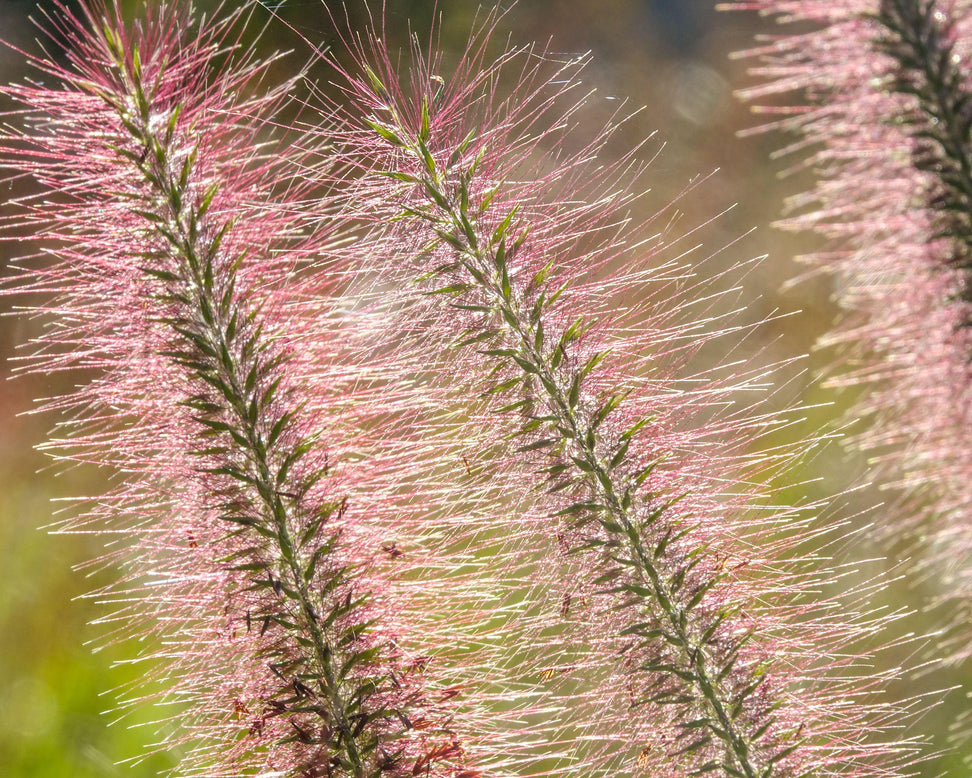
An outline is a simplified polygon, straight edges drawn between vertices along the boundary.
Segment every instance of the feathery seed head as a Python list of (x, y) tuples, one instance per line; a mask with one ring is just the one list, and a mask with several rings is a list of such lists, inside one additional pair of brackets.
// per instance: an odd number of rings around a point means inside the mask
[[(409, 309), (425, 325), (418, 347), (432, 365), (455, 352), (455, 368), (445, 368), (448, 383), (461, 379), (467, 411), (500, 442), (506, 488), (534, 500), (541, 514), (529, 521), (563, 550), (566, 579), (558, 610), (562, 621), (579, 610), (592, 620), (585, 636), (601, 653), (586, 670), (610, 660), (614, 672), (590, 695), (601, 712), (597, 738), (617, 744), (597, 754), (602, 769), (681, 775), (694, 772), (748, 776), (832, 774), (865, 775), (890, 770), (897, 747), (858, 740), (872, 711), (848, 700), (859, 680), (840, 671), (857, 628), (800, 599), (814, 580), (774, 555), (788, 553), (785, 541), (754, 525), (755, 508), (733, 469), (727, 435), (758, 437), (761, 422), (730, 415), (693, 430), (689, 422), (717, 409), (736, 387), (708, 378), (686, 393), (670, 370), (707, 339), (726, 334), (672, 324), (670, 296), (617, 314), (614, 292), (672, 272), (657, 268), (661, 239), (644, 239), (625, 214), (644, 170), (630, 156), (611, 164), (602, 151), (613, 128), (579, 144), (570, 127), (586, 99), (575, 76), (582, 62), (546, 58), (529, 48), (492, 57), (488, 36), (497, 18), (491, 15), (472, 38), (455, 76), (443, 75), (434, 56), (415, 45), (408, 76), (400, 76), (380, 33), (344, 38), (357, 69), (341, 69), (351, 108), (334, 107), (341, 119), (326, 141), (364, 176), (342, 186), (364, 218), (388, 224), (385, 240), (371, 255), (386, 260), (380, 271), (419, 290)], [(641, 359), (654, 361), (650, 381), (632, 371)], [(548, 679), (573, 666), (564, 660), (543, 670)], [(467, 398), (472, 389), (481, 393), (478, 407)]]
[[(779, 35), (748, 54), (761, 60), (753, 71), (765, 82), (742, 93), (750, 101), (780, 96), (787, 105), (765, 109), (775, 120), (768, 126), (797, 134), (791, 153), (812, 149), (808, 160), (818, 175), (812, 191), (792, 198), (784, 228), (814, 230), (827, 240), (826, 248), (808, 260), (835, 277), (846, 317), (824, 344), (843, 347), (847, 364), (833, 383), (866, 386), (867, 392), (852, 413), (869, 423), (856, 426), (855, 444), (868, 454), (872, 477), (900, 494), (892, 519), (879, 529), (886, 543), (913, 553), (915, 580), (933, 578), (941, 596), (962, 605), (969, 595), (972, 536), (968, 443), (972, 347), (969, 250), (972, 178), (969, 50), (972, 40), (968, 3), (943, 0), (843, 0), (839, 2), (737, 3), (728, 7), (756, 8), (785, 22), (814, 22), (813, 30), (797, 35)], [(962, 636), (956, 652), (967, 655), (967, 638)]]
[[(187, 706), (182, 735), (192, 747), (181, 768), (185, 774), (236, 775), (247, 769), (313, 776), (400, 774), (462, 775), (463, 751), (450, 724), (450, 696), (426, 695), (423, 669), (395, 641), (394, 633), (370, 625), (384, 605), (371, 598), (379, 541), (359, 520), (345, 474), (333, 474), (330, 419), (307, 410), (325, 400), (314, 381), (325, 368), (298, 355), (302, 339), (315, 338), (314, 358), (332, 361), (342, 354), (340, 335), (309, 318), (308, 295), (326, 300), (342, 267), (332, 230), (308, 230), (299, 205), (305, 194), (272, 157), (266, 127), (288, 88), (259, 92), (266, 64), (235, 52), (243, 11), (187, 34), (168, 21), (186, 7), (164, 3), (127, 28), (117, 12), (95, 1), (79, 19), (62, 7), (50, 23), (69, 50), (68, 66), (31, 60), (65, 87), (13, 86), (6, 92), (22, 104), (33, 131), (3, 138), (5, 165), (38, 178), (48, 191), (23, 203), (24, 219), (42, 230), (57, 261), (36, 269), (26, 267), (17, 291), (46, 291), (58, 317), (34, 359), (32, 369), (96, 368), (98, 375), (75, 395), (50, 404), (76, 413), (58, 456), (113, 466), (123, 481), (67, 529), (105, 528), (128, 541), (109, 557), (127, 571), (113, 597), (125, 633), (152, 628), (161, 640), (167, 701)], [(325, 252), (335, 275), (320, 273), (306, 281), (308, 261)]]

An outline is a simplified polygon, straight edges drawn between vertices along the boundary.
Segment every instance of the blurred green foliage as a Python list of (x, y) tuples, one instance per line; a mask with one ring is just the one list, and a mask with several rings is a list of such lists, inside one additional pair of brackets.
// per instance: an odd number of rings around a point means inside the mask
[(33, 415), (12, 420), (10, 414), (30, 408), (30, 394), (45, 394), (56, 387), (45, 381), (23, 379), (3, 384), (0, 400), (4, 415), (0, 446), (0, 599), (0, 775), (21, 778), (101, 778), (114, 775), (156, 775), (173, 765), (171, 754), (148, 757), (135, 772), (114, 764), (141, 755), (152, 738), (150, 728), (134, 728), (152, 720), (152, 710), (141, 710), (121, 724), (107, 726), (112, 717), (104, 712), (112, 707), (110, 690), (138, 677), (141, 669), (137, 664), (110, 668), (114, 662), (131, 658), (131, 646), (111, 646), (94, 654), (86, 643), (96, 639), (100, 631), (87, 623), (104, 614), (92, 599), (77, 599), (107, 582), (106, 573), (89, 577), (72, 568), (101, 554), (102, 540), (89, 536), (49, 536), (41, 528), (52, 523), (52, 498), (90, 493), (99, 483), (90, 473), (68, 472), (55, 480), (46, 458), (29, 447), (43, 440), (51, 420)]

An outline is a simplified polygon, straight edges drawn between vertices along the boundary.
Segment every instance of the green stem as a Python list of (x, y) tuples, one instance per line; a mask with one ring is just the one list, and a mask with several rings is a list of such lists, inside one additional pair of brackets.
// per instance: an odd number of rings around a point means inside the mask
[[(485, 302), (509, 334), (506, 342), (514, 342), (516, 357), (510, 356), (526, 374), (532, 374), (547, 396), (547, 404), (554, 418), (549, 420), (549, 429), (572, 449), (575, 477), (587, 483), (593, 494), (593, 501), (606, 507), (608, 521), (598, 518), (602, 526), (620, 542), (637, 563), (641, 585), (652, 592), (652, 597), (668, 626), (666, 632), (679, 651), (684, 675), (695, 685), (697, 701), (708, 711), (709, 729), (726, 744), (724, 769), (744, 778), (765, 778), (771, 774), (773, 758), (762, 771), (755, 765), (751, 739), (743, 725), (730, 714), (730, 695), (720, 681), (705, 641), (693, 637), (689, 610), (680, 605), (675, 588), (658, 567), (642, 540), (634, 519), (621, 496), (625, 489), (598, 454), (594, 424), (578, 410), (576, 395), (582, 375), (568, 370), (564, 361), (554, 368), (537, 344), (542, 342), (541, 320), (516, 302), (520, 292), (507, 273), (505, 236), (496, 243), (476, 234), (474, 215), (469, 210), (467, 180), (460, 172), (460, 195), (451, 197), (447, 190), (445, 174), (438, 171), (424, 140), (427, 130), (413, 138), (391, 110), (397, 126), (395, 136), (409, 139), (402, 144), (425, 167), (421, 182), (434, 210), (416, 213), (431, 223), (438, 234), (456, 251), (459, 263), (486, 296)], [(653, 616), (649, 600), (648, 613)]]
[(933, 175), (938, 183), (938, 190), (931, 193), (930, 208), (941, 212), (943, 233), (958, 242), (950, 264), (963, 271), (964, 280), (961, 299), (972, 303), (972, 141), (972, 94), (966, 86), (967, 78), (949, 40), (949, 21), (934, 0), (883, 0), (876, 18), (891, 35), (879, 42), (880, 48), (899, 63), (900, 73), (895, 85), (896, 91), (917, 96), (921, 114), (907, 118), (914, 125), (913, 136), (932, 141), (937, 150), (922, 150), (913, 158), (916, 168)]
[[(248, 463), (249, 478), (261, 504), (263, 515), (273, 527), (274, 555), (285, 571), (286, 585), (281, 585), (278, 595), (293, 598), (299, 611), (299, 628), (312, 648), (314, 672), (328, 703), (328, 723), (335, 734), (315, 742), (343, 749), (349, 771), (356, 778), (367, 775), (365, 762), (356, 742), (355, 725), (349, 713), (351, 702), (339, 679), (339, 661), (322, 628), (308, 584), (313, 572), (311, 560), (303, 559), (294, 542), (294, 523), (302, 524), (288, 509), (280, 490), (287, 476), (270, 459), (272, 444), (266, 432), (281, 419), (266, 416), (272, 409), (257, 402), (256, 387), (247, 392), (247, 376), (265, 374), (269, 367), (259, 348), (239, 349), (243, 356), (236, 356), (234, 339), (246, 315), (235, 292), (235, 266), (222, 278), (213, 278), (219, 239), (203, 239), (200, 221), (205, 217), (199, 204), (192, 202), (191, 164), (181, 176), (173, 173), (177, 154), (173, 144), (173, 125), (162, 135), (154, 131), (150, 122), (151, 98), (146, 93), (137, 61), (130, 67), (114, 36), (108, 39), (128, 95), (135, 100), (135, 110), (103, 95), (120, 116), (142, 154), (125, 154), (135, 162), (164, 205), (151, 208), (162, 219), (156, 229), (175, 250), (180, 271), (167, 281), (171, 297), (186, 301), (188, 288), (193, 309), (174, 327), (193, 353), (198, 377), (215, 376), (228, 406), (210, 414), (225, 419), (238, 450), (242, 447)], [(230, 304), (221, 303), (217, 290), (230, 297)], [(285, 452), (280, 461), (286, 461), (293, 452)], [(231, 222), (220, 228), (230, 229)]]

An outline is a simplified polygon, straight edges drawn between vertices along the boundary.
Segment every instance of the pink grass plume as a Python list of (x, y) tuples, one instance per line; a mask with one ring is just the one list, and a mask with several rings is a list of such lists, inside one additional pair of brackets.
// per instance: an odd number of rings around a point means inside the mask
[[(55, 457), (111, 467), (115, 486), (64, 526), (65, 531), (106, 533), (113, 549), (95, 564), (120, 566), (121, 581), (100, 595), (115, 606), (103, 620), (119, 638), (154, 633), (160, 692), (154, 703), (175, 705), (175, 740), (187, 753), (179, 769), (183, 775), (443, 775), (472, 777), (453, 722), (456, 693), (428, 688), (427, 660), (379, 617), (408, 607), (390, 602), (381, 571), (388, 554), (384, 534), (369, 517), (390, 509), (345, 462), (352, 433), (359, 449), (382, 437), (381, 421), (409, 396), (386, 390), (377, 413), (368, 399), (369, 384), (381, 381), (378, 372), (349, 355), (353, 316), (343, 316), (340, 329), (324, 311), (342, 276), (341, 219), (318, 231), (300, 214), (303, 189), (276, 160), (270, 120), (292, 86), (266, 87), (266, 66), (241, 47), (245, 10), (189, 27), (170, 22), (190, 11), (180, 2), (151, 7), (129, 26), (112, 6), (93, 0), (79, 16), (58, 4), (46, 27), (67, 52), (67, 64), (30, 56), (31, 64), (61, 85), (7, 87), (29, 129), (2, 137), (4, 167), (37, 180), (45, 191), (22, 200), (18, 221), (36, 229), (48, 254), (24, 259), (13, 292), (38, 294), (45, 301), (33, 310), (54, 316), (27, 365), (40, 372), (83, 369), (93, 377), (74, 394), (47, 402), (63, 419)], [(137, 686), (128, 704), (146, 704), (144, 687)]]
[(756, 389), (762, 376), (730, 371), (691, 377), (678, 372), (702, 343), (731, 335), (732, 326), (706, 317), (705, 299), (686, 271), (658, 259), (671, 239), (652, 225), (631, 224), (627, 215), (648, 173), (633, 153), (612, 164), (604, 152), (616, 123), (590, 141), (580, 140), (572, 125), (588, 99), (576, 77), (584, 59), (564, 60), (527, 47), (498, 54), (490, 44), (491, 14), (473, 36), (455, 71), (447, 74), (433, 48), (414, 43), (408, 72), (401, 74), (382, 30), (344, 34), (353, 67), (338, 65), (348, 106), (336, 103), (318, 145), (360, 173), (350, 179), (322, 178), (353, 202), (361, 218), (377, 225), (368, 270), (415, 292), (407, 307), (415, 323), (418, 360), (446, 374), (442, 389), (459, 387), (474, 435), (485, 435), (503, 491), (535, 505), (498, 521), (529, 521), (564, 571), (559, 606), (547, 615), (569, 635), (569, 615), (590, 626), (582, 632), (594, 651), (586, 672), (610, 664), (614, 671), (587, 694), (595, 742), (584, 768), (678, 776), (710, 773), (729, 776), (894, 775), (909, 759), (909, 748), (881, 734), (899, 714), (863, 703), (863, 690), (882, 683), (856, 674), (855, 640), (875, 627), (808, 594), (830, 573), (811, 569), (793, 550), (814, 532), (793, 514), (768, 510), (748, 484), (780, 462), (742, 452), (776, 421), (726, 409), (740, 392)]
[(792, 197), (782, 227), (814, 231), (825, 238), (825, 248), (807, 259), (817, 269), (832, 274), (846, 315), (823, 345), (838, 346), (842, 356), (831, 382), (867, 389), (854, 411), (856, 443), (869, 457), (871, 479), (888, 488), (896, 504), (879, 531), (887, 548), (915, 556), (910, 578), (934, 588), (936, 600), (949, 602), (951, 645), (938, 649), (937, 656), (968, 656), (967, 604), (972, 593), (972, 490), (969, 438), (972, 391), (970, 308), (972, 217), (972, 112), (972, 74), (968, 66), (972, 28), (967, 3), (944, 0), (803, 0), (725, 4), (730, 8), (756, 9), (783, 22), (812, 24), (798, 34), (775, 33), (747, 55), (760, 58), (752, 72), (763, 82), (741, 92), (748, 101), (775, 103), (758, 110), (772, 121), (760, 129), (780, 129), (796, 137), (780, 154), (804, 156), (799, 165), (812, 166), (817, 176), (811, 191)]

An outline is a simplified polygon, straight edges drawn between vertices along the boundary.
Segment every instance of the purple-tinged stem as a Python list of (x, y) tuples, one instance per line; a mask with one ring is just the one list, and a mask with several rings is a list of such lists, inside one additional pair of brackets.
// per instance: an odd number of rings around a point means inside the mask
[(915, 168), (929, 174), (938, 183), (927, 195), (929, 208), (941, 214), (941, 235), (954, 241), (954, 254), (946, 263), (964, 272), (964, 280), (961, 298), (972, 303), (972, 88), (969, 73), (955, 47), (953, 9), (933, 0), (882, 0), (875, 18), (887, 31), (886, 37), (878, 42), (879, 49), (898, 62), (900, 70), (893, 86), (899, 92), (916, 96), (919, 108), (904, 116), (911, 136), (925, 141), (913, 154)]
[[(340, 117), (352, 126), (335, 142), (365, 175), (357, 193), (363, 214), (372, 208), (401, 229), (391, 229), (388, 272), (420, 286), (443, 337), (465, 353), (458, 372), (484, 391), (490, 411), (520, 418), (513, 468), (525, 466), (545, 475), (556, 521), (547, 526), (573, 553), (584, 552), (590, 586), (611, 597), (615, 614), (603, 627), (632, 641), (621, 664), (630, 669), (631, 709), (676, 733), (674, 739), (648, 737), (634, 767), (655, 765), (667, 775), (713, 773), (751, 778), (811, 776), (833, 770), (851, 776), (892, 771), (898, 746), (873, 744), (849, 722), (867, 720), (867, 706), (851, 707), (842, 692), (851, 682), (838, 680), (829, 690), (827, 673), (854, 628), (823, 618), (816, 636), (808, 607), (804, 624), (766, 613), (781, 591), (802, 589), (797, 574), (779, 572), (786, 563), (769, 562), (751, 579), (741, 571), (750, 564), (731, 536), (733, 505), (714, 506), (691, 460), (682, 474), (662, 462), (674, 452), (649, 437), (675, 434), (653, 419), (646, 388), (604, 369), (619, 362), (604, 349), (591, 350), (587, 331), (612, 329), (584, 312), (583, 303), (598, 304), (602, 293), (590, 278), (623, 256), (623, 237), (599, 250), (589, 247), (624, 220), (617, 212), (630, 196), (611, 192), (588, 204), (581, 198), (617, 172), (601, 160), (603, 137), (572, 153), (564, 136), (578, 105), (559, 106), (577, 63), (566, 63), (547, 81), (529, 63), (515, 76), (512, 95), (501, 91), (501, 68), (518, 58), (508, 53), (491, 66), (484, 34), (474, 38), (454, 77), (441, 77), (436, 58), (416, 52), (410, 88), (403, 85), (379, 36), (349, 44), (361, 74), (343, 73), (354, 106)], [(779, 576), (761, 595), (759, 576)], [(762, 615), (747, 611), (759, 599)], [(542, 59), (528, 49), (522, 59)]]
[[(93, 1), (82, 22), (67, 14), (52, 20), (71, 47), (73, 71), (37, 59), (36, 64), (68, 83), (63, 91), (13, 86), (9, 92), (32, 110), (51, 109), (45, 135), (8, 138), (3, 153), (7, 165), (35, 174), (55, 190), (60, 183), (78, 199), (62, 210), (56, 202), (30, 205), (29, 215), (67, 243), (65, 270), (51, 270), (84, 313), (73, 337), (110, 343), (113, 316), (139, 332), (87, 400), (96, 406), (99, 391), (143, 415), (134, 422), (162, 424), (151, 397), (125, 396), (125, 391), (155, 372), (142, 391), (161, 393), (175, 422), (171, 438), (152, 441), (160, 461), (139, 461), (145, 451), (129, 451), (131, 472), (163, 483), (130, 486), (174, 494), (200, 511), (184, 549), (177, 538), (151, 563), (187, 571), (167, 578), (177, 588), (200, 580), (199, 602), (173, 600), (167, 621), (186, 620), (183, 633), (192, 633), (194, 608), (220, 598), (227, 637), (179, 639), (194, 647), (181, 658), (190, 695), (201, 705), (188, 719), (210, 741), (192, 753), (186, 767), (213, 775), (279, 769), (298, 776), (367, 776), (429, 773), (456, 775), (464, 758), (444, 706), (426, 697), (389, 634), (372, 624), (369, 596), (355, 580), (358, 548), (341, 548), (347, 500), (327, 483), (330, 466), (319, 423), (309, 421), (299, 394), (316, 388), (287, 380), (293, 350), (270, 332), (286, 289), (280, 278), (318, 245), (291, 246), (300, 230), (285, 208), (266, 200), (280, 183), (262, 153), (258, 132), (286, 92), (285, 87), (252, 99), (266, 64), (230, 60), (216, 85), (208, 83), (218, 57), (232, 50), (237, 13), (185, 42), (171, 26), (171, 15), (187, 10), (177, 3), (148, 12), (135, 32), (126, 29), (118, 14)], [(110, 462), (137, 434), (119, 434), (101, 455)], [(148, 537), (165, 538), (173, 517), (142, 530)], [(96, 317), (99, 307), (115, 304), (106, 322)], [(118, 300), (106, 300), (115, 281), (122, 285)]]

